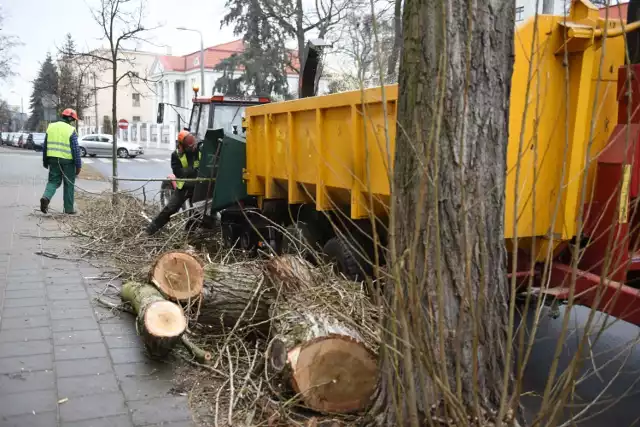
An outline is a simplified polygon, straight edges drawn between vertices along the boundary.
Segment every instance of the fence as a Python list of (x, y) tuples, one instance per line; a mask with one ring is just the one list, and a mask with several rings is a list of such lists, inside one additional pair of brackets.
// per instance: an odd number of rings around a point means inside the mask
[[(157, 148), (171, 150), (175, 150), (175, 140), (176, 136), (174, 124), (165, 125), (147, 122), (149, 123), (130, 123), (128, 129), (118, 129), (118, 140), (137, 143), (146, 148)], [(80, 137), (95, 133), (103, 133), (103, 128), (101, 125), (97, 131), (95, 127), (87, 126), (80, 126), (78, 129)]]

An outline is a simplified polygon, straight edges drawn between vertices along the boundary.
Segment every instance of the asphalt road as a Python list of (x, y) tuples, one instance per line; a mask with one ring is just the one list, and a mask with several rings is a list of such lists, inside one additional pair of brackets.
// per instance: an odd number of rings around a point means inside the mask
[[(158, 178), (163, 179), (171, 173), (170, 161), (171, 151), (147, 149), (144, 154), (132, 159), (117, 159), (118, 167), (118, 176), (125, 178)], [(151, 200), (159, 201), (159, 193), (161, 182), (157, 181), (151, 182), (127, 181), (119, 181), (119, 185), (120, 189), (130, 191), (139, 196)], [(106, 177), (112, 177), (112, 157), (86, 157), (82, 159), (84, 164), (88, 164), (101, 173)]]
[[(605, 316), (598, 316), (598, 323), (592, 329), (592, 348), (580, 371), (582, 380), (576, 385), (573, 404), (564, 411), (563, 418), (566, 422), (581, 410), (580, 405), (592, 401), (601, 394), (599, 402), (581, 416), (578, 421), (568, 424), (583, 427), (617, 426), (622, 427), (640, 426), (640, 328), (622, 321), (609, 319), (605, 329), (597, 339), (595, 334), (600, 331)], [(564, 315), (564, 309), (560, 307), (560, 317), (551, 318), (548, 309), (544, 309), (529, 363), (525, 373), (523, 391), (528, 394), (523, 400), (528, 418), (536, 413), (540, 400), (535, 394), (542, 394), (551, 369)], [(0, 174), (3, 179), (18, 179), (24, 175), (24, 169), (40, 168), (43, 190), (47, 172), (42, 168), (40, 153), (2, 147), (0, 151), (0, 161), (11, 156), (11, 161), (1, 161), (3, 166)], [(121, 176), (146, 178), (151, 177), (163, 177), (170, 173), (169, 152), (146, 154), (141, 157), (148, 161), (119, 162)], [(563, 346), (557, 371), (562, 373), (576, 351), (578, 338), (582, 334), (589, 309), (582, 307), (576, 307), (571, 310), (570, 332)], [(110, 176), (110, 159), (93, 159), (92, 166)], [(150, 183), (145, 186), (148, 196), (159, 188), (160, 183)], [(145, 183), (122, 182), (122, 188), (135, 189)], [(53, 201), (61, 206), (61, 190)], [(532, 314), (527, 317), (526, 325), (530, 329), (532, 322)], [(82, 185), (95, 185), (104, 183), (85, 181)]]

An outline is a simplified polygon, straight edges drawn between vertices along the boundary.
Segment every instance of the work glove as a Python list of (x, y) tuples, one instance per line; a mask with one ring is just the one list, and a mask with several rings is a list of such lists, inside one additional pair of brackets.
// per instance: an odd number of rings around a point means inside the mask
[(81, 168), (76, 168), (76, 176), (78, 176), (81, 172)]
[(197, 176), (197, 172), (194, 168), (190, 167), (186, 167), (188, 168), (184, 168), (184, 177), (187, 178), (196, 178)]

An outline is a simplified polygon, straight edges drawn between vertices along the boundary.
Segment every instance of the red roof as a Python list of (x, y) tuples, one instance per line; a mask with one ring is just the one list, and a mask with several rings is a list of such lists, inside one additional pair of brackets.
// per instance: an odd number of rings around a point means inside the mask
[[(204, 52), (204, 67), (208, 69), (212, 69), (222, 61), (235, 53), (243, 52), (244, 46), (243, 41), (240, 39), (234, 41), (206, 48)], [(183, 72), (200, 68), (200, 51), (198, 51), (182, 56), (170, 56), (166, 55), (158, 57), (165, 71), (174, 71)], [(297, 58), (294, 58), (294, 65), (299, 68)], [(291, 73), (295, 72), (291, 69)]]
[[(629, 3), (625, 3), (619, 4), (615, 3), (608, 7), (609, 11), (609, 19), (621, 19), (626, 21), (627, 17), (627, 11)], [(600, 15), (603, 20), (606, 16), (607, 11), (607, 7), (602, 7), (604, 8), (600, 8)]]

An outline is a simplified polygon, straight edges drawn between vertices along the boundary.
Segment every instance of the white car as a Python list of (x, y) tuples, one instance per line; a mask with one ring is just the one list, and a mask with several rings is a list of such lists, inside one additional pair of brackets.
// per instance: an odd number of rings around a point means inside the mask
[[(78, 140), (79, 149), (82, 157), (88, 155), (94, 157), (99, 155), (102, 156), (111, 156), (113, 151), (113, 139), (112, 135), (104, 134), (93, 134), (89, 135), (85, 135)], [(118, 140), (116, 153), (119, 158), (135, 157), (144, 153), (143, 149), (139, 144)]]

